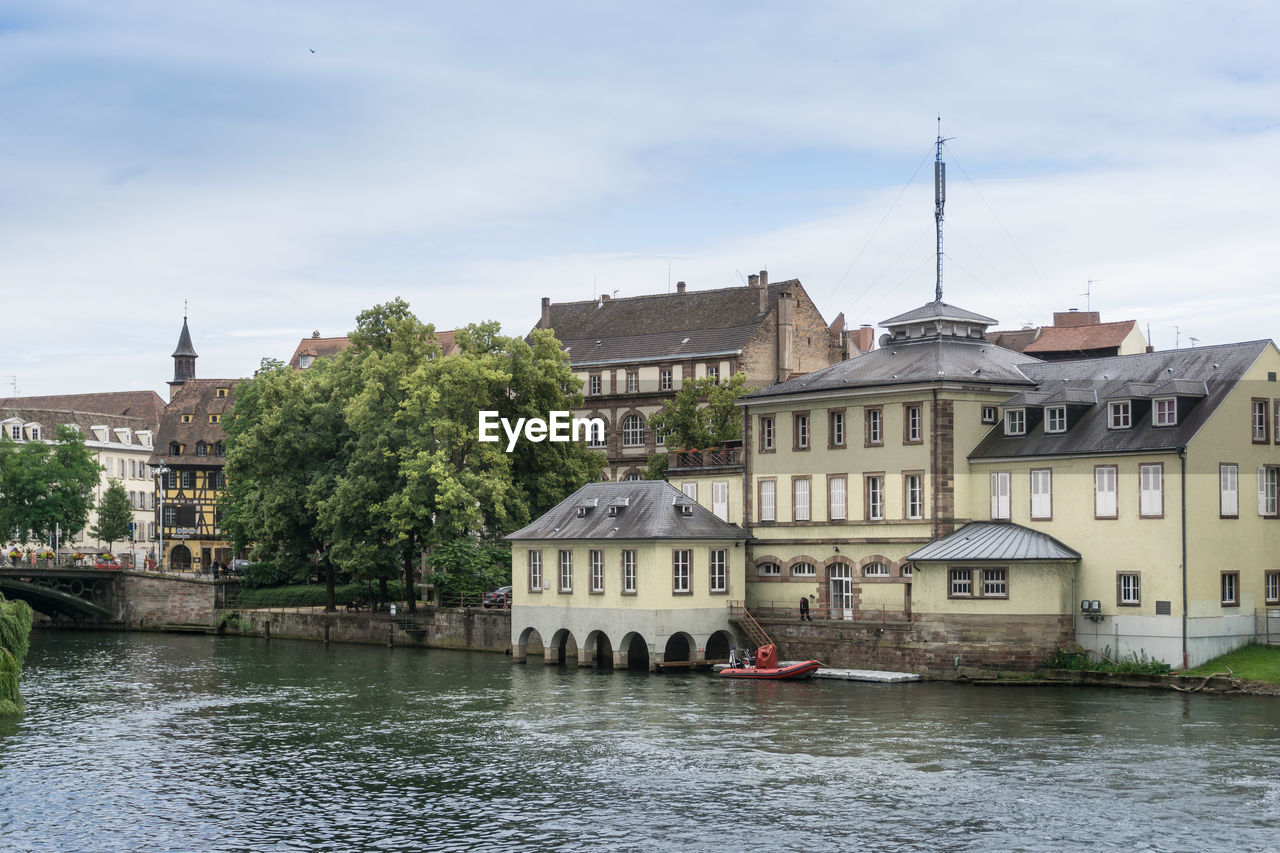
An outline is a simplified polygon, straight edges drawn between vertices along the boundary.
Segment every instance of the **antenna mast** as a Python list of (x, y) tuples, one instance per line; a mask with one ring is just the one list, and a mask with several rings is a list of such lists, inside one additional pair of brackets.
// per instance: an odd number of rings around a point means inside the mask
[(937, 232), (937, 267), (935, 293), (935, 302), (942, 302), (943, 260), (943, 225), (945, 198), (945, 164), (941, 157), (943, 143), (952, 138), (944, 139), (941, 135), (941, 119), (939, 114), (938, 119), (938, 133), (936, 141), (935, 176), (935, 216)]

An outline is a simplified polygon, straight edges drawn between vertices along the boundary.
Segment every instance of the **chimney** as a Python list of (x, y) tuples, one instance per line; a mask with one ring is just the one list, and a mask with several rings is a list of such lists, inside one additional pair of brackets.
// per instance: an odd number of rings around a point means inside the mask
[(1053, 325), (1060, 328), (1067, 327), (1076, 327), (1088, 325), (1096, 325), (1100, 323), (1100, 313), (1091, 311), (1081, 312), (1074, 308), (1066, 312), (1053, 312)]
[(759, 283), (761, 287), (768, 287), (768, 274), (767, 270), (761, 270), (758, 277), (759, 279)]
[(748, 282), (749, 286), (754, 288), (759, 286), (759, 276), (756, 274), (748, 274)]
[(861, 353), (865, 353), (870, 352), (874, 345), (874, 331), (871, 325), (862, 324), (857, 332), (856, 345)]
[[(794, 369), (792, 362), (792, 354), (795, 342), (793, 318), (794, 303), (790, 292), (780, 292), (777, 306), (777, 372), (775, 381), (779, 382), (786, 381)], [(767, 293), (767, 289), (762, 289), (762, 293)]]
[(610, 294), (602, 294), (600, 297), (601, 301), (604, 302), (608, 301), (612, 298)]
[(677, 294), (684, 294), (686, 291), (686, 282), (682, 281), (678, 281), (676, 286), (677, 288)]
[(550, 328), (551, 322), (551, 313), (550, 306), (551, 302), (549, 297), (543, 297), (541, 301), (541, 318), (539, 324), (539, 328)]
[(768, 288), (758, 288), (759, 292), (759, 313), (763, 314), (768, 310), (769, 296), (769, 292)]

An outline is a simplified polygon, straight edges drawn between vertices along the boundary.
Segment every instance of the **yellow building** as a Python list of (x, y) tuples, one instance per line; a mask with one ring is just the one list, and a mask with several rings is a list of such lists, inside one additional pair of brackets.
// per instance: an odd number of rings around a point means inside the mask
[(518, 662), (541, 649), (548, 663), (575, 656), (579, 665), (626, 668), (647, 668), (670, 661), (723, 660), (740, 641), (729, 621), (731, 601), (744, 598), (744, 530), (720, 519), (679, 490), (661, 481), (587, 484), (530, 525), (506, 537), (512, 542), (513, 598), (511, 613), (513, 656)]

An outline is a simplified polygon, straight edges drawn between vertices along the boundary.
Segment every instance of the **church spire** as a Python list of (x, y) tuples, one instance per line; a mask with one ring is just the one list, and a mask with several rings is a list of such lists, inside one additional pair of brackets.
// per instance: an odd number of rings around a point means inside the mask
[(174, 362), (174, 376), (170, 383), (170, 401), (178, 390), (187, 380), (195, 378), (195, 360), (198, 356), (194, 349), (189, 331), (186, 314), (184, 309), (184, 320), (177, 346), (172, 355)]

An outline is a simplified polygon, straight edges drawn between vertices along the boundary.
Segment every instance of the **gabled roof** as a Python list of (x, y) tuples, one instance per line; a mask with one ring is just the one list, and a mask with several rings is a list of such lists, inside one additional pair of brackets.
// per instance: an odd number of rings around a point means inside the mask
[[(743, 540), (750, 538), (742, 528), (723, 521), (665, 481), (590, 482), (529, 525), (505, 537), (509, 540), (621, 540), (666, 539)], [(618, 507), (617, 515), (609, 516), (610, 506)], [(587, 508), (584, 517), (578, 515), (579, 507)], [(683, 504), (691, 507), (687, 516), (681, 508)]]
[(1046, 353), (1070, 353), (1075, 352), (1086, 353), (1092, 351), (1118, 348), (1136, 327), (1136, 320), (1127, 320), (1069, 327), (1051, 326), (1042, 328), (1038, 337), (1027, 345), (1023, 351), (1029, 354)]
[(798, 279), (766, 284), (765, 310), (760, 311), (761, 288), (750, 286), (551, 304), (549, 324), (568, 352), (572, 366), (740, 353), (784, 292), (808, 299)]
[(918, 562), (938, 562), (1079, 561), (1080, 554), (1049, 535), (1036, 530), (1012, 523), (971, 522), (949, 535), (928, 544), (908, 555), (906, 559)]
[(1004, 436), (1002, 423), (996, 425), (969, 455), (970, 459), (1174, 450), (1187, 445), (1271, 342), (1255, 341), (1094, 359), (1051, 362), (1031, 362), (1021, 365), (1021, 370), (1037, 384), (1036, 391), (1049, 395), (1066, 386), (1092, 386), (1099, 401), (1160, 396), (1153, 392), (1164, 386), (1166, 396), (1190, 397), (1195, 404), (1179, 411), (1177, 426), (1153, 429), (1148, 412), (1127, 429), (1108, 429), (1106, 404), (1089, 407), (1066, 433), (1044, 433), (1042, 424), (1030, 428), (1024, 436)]
[[(155, 451), (152, 457), (153, 463), (163, 457), (169, 464), (195, 464), (197, 444), (202, 441), (210, 445), (226, 439), (221, 423), (209, 423), (209, 414), (225, 415), (232, 407), (236, 387), (240, 379), (189, 379), (179, 387), (172, 401), (165, 407), (153, 444)], [(199, 465), (220, 466), (224, 460), (211, 454), (207, 457), (199, 457)], [(184, 445), (184, 454), (175, 458), (169, 451), (172, 441)], [(216, 391), (221, 388), (227, 389), (227, 395), (219, 398)], [(191, 415), (190, 423), (182, 423), (182, 415)]]
[(154, 429), (159, 422), (161, 412), (165, 404), (163, 400), (155, 391), (129, 391), (63, 395), (33, 396), (1, 399), (0, 404), (17, 408), (24, 408), (127, 416), (141, 419), (149, 424), (148, 429)]
[(962, 381), (968, 384), (1001, 385), (1031, 385), (1032, 381), (1020, 368), (1029, 361), (1026, 356), (994, 345), (984, 340), (934, 338), (890, 343), (871, 352), (758, 391), (743, 398), (749, 401), (772, 397), (834, 390), (947, 381)]
[(155, 424), (145, 419), (119, 415), (48, 408), (26, 407), (11, 407), (7, 405), (0, 406), (0, 422), (20, 422), (24, 424), (39, 423), (43, 429), (42, 436), (46, 439), (53, 439), (59, 426), (66, 424), (75, 426), (87, 442), (96, 442), (97, 438), (91, 430), (93, 426), (108, 426), (108, 443), (122, 444), (115, 431), (118, 427), (130, 429), (131, 446), (144, 448), (137, 434), (141, 431), (149, 431), (155, 429)]

